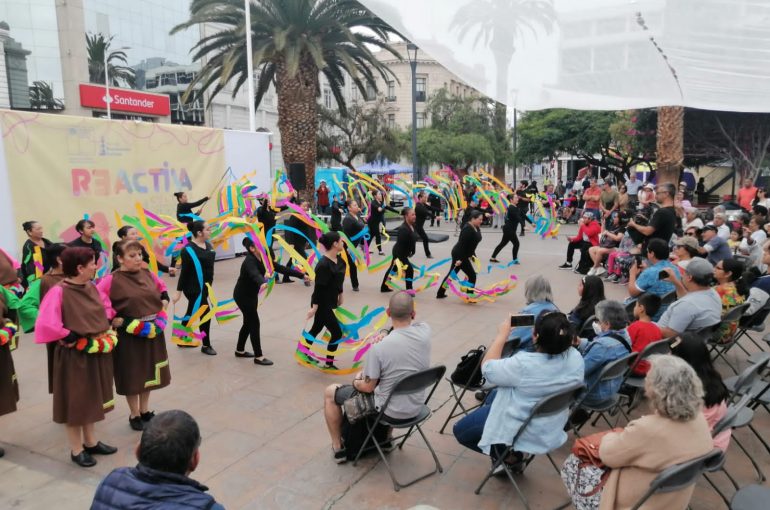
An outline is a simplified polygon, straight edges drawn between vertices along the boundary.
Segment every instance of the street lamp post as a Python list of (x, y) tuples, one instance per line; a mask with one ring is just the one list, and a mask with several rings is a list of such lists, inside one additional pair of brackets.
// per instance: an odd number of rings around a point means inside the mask
[[(103, 63), (104, 67), (105, 83), (105, 95), (104, 99), (106, 104), (107, 119), (111, 121), (111, 105), (112, 99), (110, 95), (109, 71), (108, 64), (108, 54), (109, 46), (105, 44), (103, 55), (104, 59)], [(117, 49), (116, 51), (120, 51), (129, 50), (131, 47), (124, 46)]]
[(253, 64), (250, 11), (250, 0), (244, 0), (245, 16), (246, 58), (247, 56), (248, 89), (247, 87), (248, 93), (247, 105), (249, 113), (249, 124), (251, 132), (255, 131), (256, 126), (255, 123), (254, 98), (254, 73)]
[(417, 46), (412, 43), (407, 43), (407, 49), (408, 57), (411, 68), (412, 92), (412, 152), (413, 174), (415, 180), (420, 180), (420, 172), (418, 167), (417, 150), (417, 129), (416, 122), (417, 118), (416, 111), (416, 93), (417, 95), (416, 78), (417, 54), (418, 50)]

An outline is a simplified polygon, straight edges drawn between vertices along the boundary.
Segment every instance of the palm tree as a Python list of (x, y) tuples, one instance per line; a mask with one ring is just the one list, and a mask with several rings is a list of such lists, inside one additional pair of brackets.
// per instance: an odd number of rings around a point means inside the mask
[(29, 87), (30, 99), (30, 108), (36, 110), (64, 110), (64, 103), (62, 99), (54, 97), (54, 94), (52, 84), (42, 81), (34, 81), (32, 86)]
[[(370, 47), (379, 48), (402, 58), (388, 43), (388, 36), (397, 32), (355, 0), (251, 0), (251, 32), (253, 63), (259, 74), (254, 100), (257, 107), (271, 84), (275, 85), (278, 102), (278, 121), (284, 163), (304, 163), (306, 170), (306, 194), (313, 194), (316, 157), (316, 139), (318, 128), (317, 99), (320, 95), (319, 72), (324, 73), (340, 110), (345, 111), (343, 92), (346, 76), (365, 96), (367, 85), (377, 88), (376, 78), (377, 74), (386, 82), (395, 78), (390, 70), (377, 60)], [(193, 60), (204, 61), (201, 71), (189, 86), (188, 93), (198, 86), (211, 92), (209, 101), (233, 80), (233, 96), (248, 79), (246, 59), (244, 0), (191, 0), (189, 20), (173, 28), (172, 34), (204, 23), (219, 26), (221, 31), (203, 38), (194, 46)]]
[(662, 106), (657, 109), (657, 137), (656, 144), (657, 160), (656, 173), (658, 182), (669, 182), (677, 184), (684, 160), (684, 108), (680, 106)]
[(86, 39), (89, 73), (89, 82), (101, 84), (105, 82), (104, 67), (104, 57), (107, 53), (107, 64), (109, 71), (110, 85), (115, 87), (126, 86), (132, 88), (135, 86), (135, 70), (127, 66), (127, 54), (123, 51), (118, 51), (108, 52), (114, 36), (107, 38), (101, 33), (95, 34), (86, 34)]

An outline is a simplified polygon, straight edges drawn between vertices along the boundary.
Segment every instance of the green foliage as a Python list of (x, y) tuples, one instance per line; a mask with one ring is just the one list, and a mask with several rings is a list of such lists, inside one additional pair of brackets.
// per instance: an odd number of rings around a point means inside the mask
[(417, 149), (419, 161), (425, 163), (429, 162), (450, 165), (454, 168), (465, 171), (475, 163), (490, 162), (494, 156), (492, 145), (488, 139), (479, 133), (458, 133), (432, 128), (425, 128), (418, 131)]
[(319, 130), (317, 138), (317, 152), (319, 160), (335, 161), (354, 170), (353, 162), (358, 156), (363, 156), (367, 162), (379, 159), (398, 161), (408, 150), (408, 145), (404, 136), (399, 130), (388, 127), (384, 101), (380, 100), (373, 105), (354, 104), (348, 108), (346, 113), (321, 107), (319, 111)]
[(29, 88), (31, 109), (36, 110), (47, 110), (49, 111), (64, 110), (64, 103), (62, 99), (55, 97), (51, 83), (40, 81), (34, 81), (32, 85)]
[(88, 58), (89, 78), (90, 83), (104, 84), (105, 80), (105, 73), (104, 57), (107, 53), (107, 64), (109, 72), (110, 85), (118, 87), (122, 86), (132, 88), (135, 86), (135, 70), (127, 66), (127, 54), (123, 51), (118, 51), (108, 52), (114, 36), (107, 38), (101, 33), (95, 34), (86, 34), (86, 45)]

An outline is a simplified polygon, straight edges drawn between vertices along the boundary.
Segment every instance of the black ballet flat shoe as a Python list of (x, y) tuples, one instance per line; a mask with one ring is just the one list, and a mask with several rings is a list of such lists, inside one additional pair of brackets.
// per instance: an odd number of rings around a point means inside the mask
[(143, 423), (141, 415), (139, 416), (133, 417), (129, 417), (129, 424), (131, 428), (132, 429), (136, 431), (143, 431), (144, 427), (144, 423)]
[(437, 294), (436, 298), (439, 299), (443, 299), (447, 297), (447, 295), (445, 294)]
[(248, 351), (238, 352), (240, 351), (234, 351), (235, 357), (242, 358), (253, 358), (254, 354)]
[(200, 349), (203, 354), (210, 355), (210, 356), (217, 355), (217, 352), (210, 346), (204, 346)]
[(270, 366), (274, 365), (273, 361), (269, 360), (270, 359), (264, 358), (260, 359), (255, 357), (254, 360), (254, 364), (264, 366)]
[(96, 466), (97, 462), (87, 451), (83, 450), (77, 455), (71, 454), (71, 460), (75, 463), (81, 467), (91, 467)]
[(383, 293), (393, 292), (393, 289), (386, 287), (381, 287), (380, 292)]
[(333, 363), (326, 363), (325, 368), (329, 370), (339, 370), (338, 366), (337, 368)]
[(116, 453), (118, 450), (118, 448), (105, 444), (100, 441), (98, 441), (96, 445), (90, 447), (83, 444), (84, 451), (90, 455), (110, 455)]
[(351, 289), (355, 292), (359, 292), (359, 287), (354, 287)]
[(151, 420), (155, 417), (155, 413), (152, 411), (148, 411), (140, 414), (142, 421), (147, 422)]
[(296, 281), (289, 279), (284, 279), (283, 278), (282, 283), (293, 283)]

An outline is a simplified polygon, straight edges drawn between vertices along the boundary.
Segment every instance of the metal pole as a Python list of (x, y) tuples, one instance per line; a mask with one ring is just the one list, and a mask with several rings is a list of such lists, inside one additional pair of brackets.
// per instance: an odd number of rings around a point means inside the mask
[(514, 108), (513, 129), (512, 137), (513, 159), (513, 188), (515, 189), (517, 185), (517, 128), (517, 110), (518, 109)]
[(105, 45), (104, 52), (104, 61), (105, 87), (105, 98), (107, 115), (107, 119), (110, 120), (111, 118), (111, 100), (109, 88), (108, 63), (108, 46)]
[(256, 128), (256, 123), (254, 107), (255, 94), (254, 93), (254, 74), (252, 48), (252, 37), (250, 14), (250, 0), (244, 0), (245, 16), (245, 29), (247, 61), (248, 83), (248, 98), (247, 103), (249, 114), (249, 131), (254, 132)]
[(415, 50), (414, 58), (410, 60), (412, 76), (412, 153), (413, 173), (415, 180), (419, 180), (421, 176), (418, 165), (417, 152), (417, 128), (416, 124), (417, 120), (416, 103), (416, 96), (417, 92), (416, 81), (416, 68), (417, 64), (416, 59), (416, 48)]

